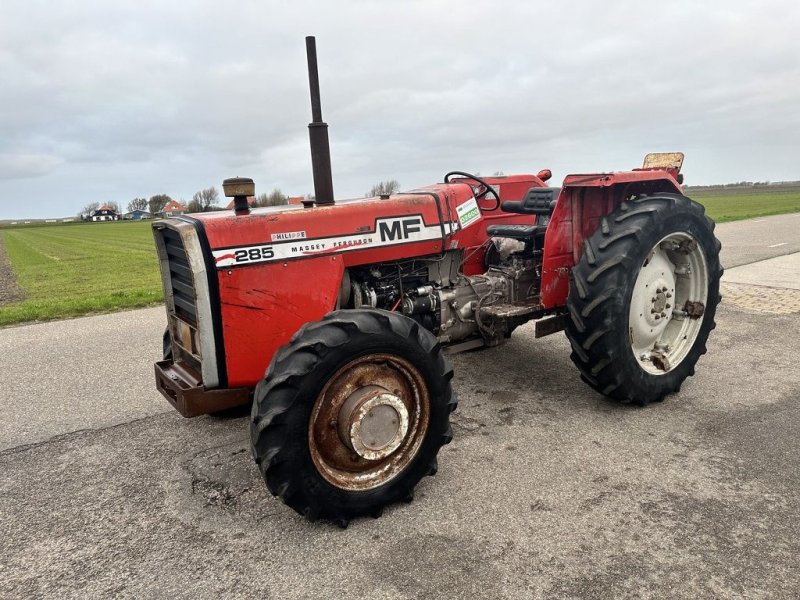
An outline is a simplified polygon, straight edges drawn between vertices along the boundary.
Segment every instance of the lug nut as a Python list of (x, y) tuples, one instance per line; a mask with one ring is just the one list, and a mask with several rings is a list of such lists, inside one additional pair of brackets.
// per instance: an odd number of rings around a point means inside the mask
[(666, 313), (665, 312), (661, 312), (660, 315), (662, 317), (666, 317)]
[(667, 298), (671, 298), (672, 296), (672, 294), (668, 292), (667, 292), (666, 296)]
[(671, 307), (671, 306), (668, 302), (665, 306), (666, 309), (670, 309)]
[(660, 315), (658, 314), (656, 314), (654, 318), (657, 320), (660, 319)]

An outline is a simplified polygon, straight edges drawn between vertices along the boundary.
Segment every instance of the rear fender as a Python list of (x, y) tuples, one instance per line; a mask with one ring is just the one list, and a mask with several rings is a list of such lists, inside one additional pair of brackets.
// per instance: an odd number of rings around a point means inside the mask
[(582, 256), (584, 240), (592, 235), (600, 224), (601, 218), (616, 209), (622, 201), (636, 196), (661, 192), (682, 193), (678, 182), (676, 169), (639, 169), (632, 171), (613, 173), (567, 176), (564, 183), (545, 235), (541, 285), (541, 303), (546, 310), (565, 305), (569, 290), (570, 272)]

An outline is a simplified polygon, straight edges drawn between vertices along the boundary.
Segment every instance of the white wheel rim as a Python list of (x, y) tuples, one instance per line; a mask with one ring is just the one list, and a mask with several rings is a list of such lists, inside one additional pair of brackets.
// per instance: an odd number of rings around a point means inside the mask
[(641, 368), (652, 375), (661, 375), (671, 372), (686, 358), (698, 337), (704, 318), (703, 314), (708, 292), (708, 269), (704, 252), (692, 235), (685, 232), (675, 232), (666, 236), (653, 247), (639, 271), (632, 292), (629, 315), (629, 338), (632, 351)]

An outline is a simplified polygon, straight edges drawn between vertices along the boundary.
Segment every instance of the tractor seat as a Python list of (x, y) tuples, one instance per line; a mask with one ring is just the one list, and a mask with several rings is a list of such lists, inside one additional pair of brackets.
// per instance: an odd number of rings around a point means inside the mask
[(518, 201), (504, 201), (501, 206), (503, 211), (520, 214), (531, 214), (547, 216), (551, 215), (560, 192), (562, 188), (548, 187), (532, 187), (528, 191), (523, 199)]
[(547, 225), (533, 225), (511, 224), (500, 225), (499, 223), (493, 225), (489, 225), (486, 229), (487, 234), (491, 237), (502, 237), (525, 241), (533, 240), (538, 235), (543, 235), (547, 229)]

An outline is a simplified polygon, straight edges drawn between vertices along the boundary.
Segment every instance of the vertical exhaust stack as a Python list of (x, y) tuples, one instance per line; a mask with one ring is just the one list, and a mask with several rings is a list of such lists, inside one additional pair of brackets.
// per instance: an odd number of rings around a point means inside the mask
[(312, 122), (308, 124), (309, 132), (315, 195), (316, 205), (335, 205), (332, 183), (332, 174), (327, 124), (322, 119), (319, 82), (315, 40), (315, 36), (306, 36), (306, 43), (309, 80), (312, 111)]

